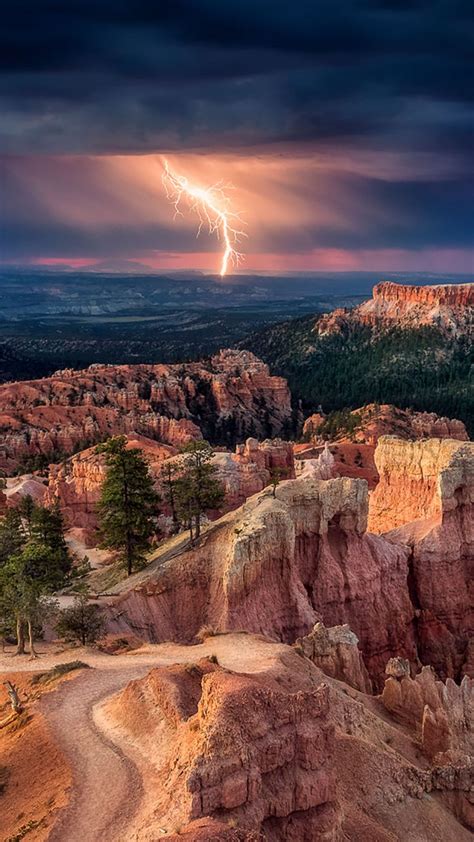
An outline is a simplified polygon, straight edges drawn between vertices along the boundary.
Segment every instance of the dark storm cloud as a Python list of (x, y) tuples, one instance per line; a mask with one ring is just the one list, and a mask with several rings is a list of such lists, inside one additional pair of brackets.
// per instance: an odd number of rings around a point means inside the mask
[(472, 93), (473, 3), (459, 0), (402, 3), (340, 0), (272, 0), (173, 0), (157, 2), (86, 0), (47, 2), (21, 0), (10, 4), (3, 21), (0, 61), (3, 71), (0, 93), (3, 103), (3, 149), (13, 152), (136, 152), (167, 148), (234, 148), (300, 141), (310, 142), (369, 143), (386, 146), (466, 149), (473, 114), (467, 110)]
[[(285, 253), (322, 248), (464, 248), (472, 246), (472, 183), (474, 2), (468, 0), (172, 0), (6, 0), (0, 36), (0, 152), (21, 157), (5, 161), (0, 185), (1, 253), (2, 259), (53, 254), (99, 256), (138, 255), (150, 249), (187, 251), (197, 248), (189, 229), (174, 225), (170, 213), (156, 221), (152, 210), (141, 215), (143, 205), (155, 209), (159, 185), (147, 197), (143, 181), (127, 181), (126, 168), (116, 177), (103, 170), (101, 155), (199, 151), (215, 156), (229, 151), (236, 158), (281, 156), (285, 184), (261, 182), (282, 206), (282, 218), (265, 227), (261, 218), (252, 218), (252, 249)], [(347, 161), (308, 173), (304, 165), (288, 174), (284, 160), (331, 155), (334, 150)], [(411, 173), (399, 172), (396, 165), (386, 177), (372, 171), (376, 157), (399, 155), (411, 164)], [(362, 174), (357, 167), (356, 156), (366, 154), (370, 163)], [(291, 195), (301, 201), (301, 208), (286, 209), (285, 201)], [(430, 162), (422, 176), (412, 170), (416, 161)]]

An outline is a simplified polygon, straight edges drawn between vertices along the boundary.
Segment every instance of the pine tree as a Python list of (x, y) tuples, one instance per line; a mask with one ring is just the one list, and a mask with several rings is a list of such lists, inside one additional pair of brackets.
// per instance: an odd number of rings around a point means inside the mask
[(40, 506), (35, 506), (31, 515), (30, 538), (31, 542), (46, 549), (47, 564), (50, 570), (50, 580), (53, 588), (61, 587), (71, 570), (71, 559), (64, 535), (64, 524), (58, 503), (51, 508), (47, 508)]
[(3, 519), (0, 523), (0, 566), (5, 563), (13, 555), (19, 552), (25, 541), (25, 537), (23, 529), (21, 517), (17, 509), (8, 509)]
[(218, 507), (222, 502), (225, 496), (223, 487), (216, 476), (217, 469), (212, 463), (213, 452), (208, 442), (204, 441), (191, 441), (183, 450), (180, 467), (180, 475), (176, 483), (176, 496), (178, 504), (178, 510), (182, 520), (187, 523), (192, 541), (200, 537), (202, 515), (207, 511)]
[(154, 489), (153, 480), (150, 475), (147, 462), (138, 448), (126, 449), (126, 437), (118, 436), (99, 446), (96, 452), (105, 454), (107, 473), (102, 487), (100, 500), (98, 504), (99, 526), (103, 541), (103, 546), (118, 551), (125, 562), (128, 576), (137, 567), (143, 565), (150, 540), (155, 530), (155, 521), (159, 499)]

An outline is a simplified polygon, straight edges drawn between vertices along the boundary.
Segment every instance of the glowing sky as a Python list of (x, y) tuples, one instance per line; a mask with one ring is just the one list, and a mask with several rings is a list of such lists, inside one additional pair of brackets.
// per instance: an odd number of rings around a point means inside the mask
[(151, 3), (71, 0), (66, 4), (41, 4), (25, 0), (10, 9), (3, 27), (0, 144), (2, 159), (0, 220), (2, 262), (71, 263), (78, 266), (97, 260), (126, 259), (143, 261), (154, 268), (191, 268), (215, 271), (219, 264), (220, 245), (203, 231), (198, 241), (193, 218), (174, 220), (162, 188), (160, 156), (166, 154), (172, 165), (204, 187), (222, 178), (236, 187), (231, 198), (247, 223), (245, 270), (351, 269), (466, 272), (473, 270), (472, 73), (472, 3), (458, 0), (341, 2), (228, 0), (225, 4), (204, 0)]

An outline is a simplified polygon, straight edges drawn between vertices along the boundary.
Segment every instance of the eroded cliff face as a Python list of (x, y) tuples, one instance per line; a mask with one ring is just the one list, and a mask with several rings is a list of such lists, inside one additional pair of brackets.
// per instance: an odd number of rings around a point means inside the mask
[(307, 634), (321, 617), (327, 626), (348, 623), (359, 639), (366, 666), (375, 683), (381, 685), (386, 659), (394, 654), (402, 654), (414, 662), (416, 655), (413, 628), (413, 609), (408, 595), (407, 582), (409, 550), (379, 536), (367, 534), (367, 486), (364, 481), (339, 478), (326, 481), (305, 479), (286, 482), (277, 487), (275, 498), (268, 490), (252, 498), (236, 512), (223, 518), (205, 534), (199, 545), (164, 564), (156, 572), (150, 571), (126, 585), (127, 591), (115, 600), (109, 611), (111, 631), (131, 630), (154, 641), (173, 639), (190, 642), (204, 625), (220, 630), (241, 629), (262, 633), (290, 642)]
[(56, 452), (71, 453), (82, 443), (93, 444), (107, 436), (134, 432), (178, 447), (192, 439), (204, 436), (212, 440), (232, 443), (249, 435), (262, 437), (280, 435), (291, 421), (290, 394), (285, 379), (270, 376), (268, 367), (252, 354), (244, 351), (222, 351), (208, 362), (181, 365), (91, 366), (83, 371), (65, 370), (45, 379), (0, 385), (0, 466), (12, 470), (27, 457), (43, 454), (50, 457)]
[(474, 445), (452, 440), (434, 439), (415, 441), (406, 441), (394, 436), (384, 436), (379, 439), (374, 458), (379, 477), (379, 483), (370, 496), (369, 517), (369, 529), (374, 532), (383, 533), (398, 527), (421, 519), (440, 518), (444, 506), (452, 507), (447, 500), (453, 493), (452, 482), (456, 482), (455, 477), (447, 478), (456, 453), (460, 452), (461, 464), (466, 466), (472, 457)]
[(474, 564), (474, 444), (437, 440), (407, 443), (389, 437), (380, 440), (376, 453), (376, 461), (381, 481), (371, 496), (369, 523), (370, 527), (386, 534), (388, 538), (410, 548), (408, 585), (415, 608), (419, 657), (424, 664), (431, 664), (440, 676), (459, 678), (469, 658), (469, 642), (474, 630), (473, 600)]
[(352, 310), (338, 309), (318, 320), (316, 328), (321, 335), (328, 333), (346, 331), (353, 324), (365, 324), (376, 328), (391, 327), (415, 328), (425, 325), (436, 327), (450, 335), (471, 334), (474, 326), (474, 284), (451, 284), (427, 286), (403, 285), (387, 281), (377, 284), (373, 289), (372, 298)]
[[(402, 718), (388, 706), (323, 673), (303, 652), (253, 635), (236, 633), (209, 637), (203, 644), (180, 654), (188, 663), (154, 669), (145, 678), (135, 681), (101, 707), (98, 722), (126, 753), (132, 748), (146, 787), (144, 802), (147, 807), (141, 814), (134, 839), (156, 838), (157, 830), (176, 842), (183, 837), (191, 842), (258, 842), (334, 842), (338, 840), (388, 840), (406, 838), (460, 842), (469, 841), (469, 768), (460, 757), (445, 757), (445, 766), (419, 752), (419, 720)], [(461, 723), (460, 712), (466, 710), (455, 696), (456, 712), (448, 713), (450, 729)], [(341, 633), (347, 646), (349, 631)], [(438, 797), (426, 797), (436, 789)]]

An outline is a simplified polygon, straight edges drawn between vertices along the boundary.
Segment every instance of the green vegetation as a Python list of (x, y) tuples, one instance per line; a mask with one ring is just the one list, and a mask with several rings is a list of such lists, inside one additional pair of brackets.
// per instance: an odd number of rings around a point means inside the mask
[(31, 657), (35, 657), (34, 637), (47, 616), (55, 609), (50, 596), (66, 583), (71, 573), (72, 565), (68, 549), (64, 539), (62, 518), (58, 507), (48, 509), (28, 503), (24, 509), (28, 515), (23, 517), (20, 510), (8, 511), (0, 525), (0, 630), (4, 636), (15, 632), (17, 643), (17, 654), (25, 653), (25, 632), (27, 629)]
[(72, 671), (80, 669), (89, 669), (89, 665), (86, 663), (79, 660), (74, 660), (74, 661), (58, 664), (46, 671), (37, 674), (32, 677), (31, 682), (32, 685), (40, 684), (42, 685), (47, 684), (59, 677), (60, 677)]
[(116, 550), (125, 563), (128, 575), (144, 565), (151, 538), (155, 532), (159, 498), (154, 490), (154, 485), (146, 460), (138, 448), (126, 449), (126, 436), (117, 436), (98, 446), (97, 452), (105, 454), (107, 471), (105, 480), (102, 487), (100, 500), (97, 507), (103, 547)]
[(334, 440), (337, 436), (343, 434), (351, 439), (355, 432), (359, 427), (361, 423), (361, 418), (360, 414), (352, 412), (348, 407), (341, 410), (334, 410), (327, 415), (316, 431), (319, 436), (328, 441)]
[(75, 597), (73, 604), (69, 607), (62, 610), (59, 614), (59, 619), (56, 625), (56, 631), (60, 637), (69, 642), (78, 642), (83, 646), (94, 644), (103, 636), (105, 628), (105, 624), (99, 607), (94, 604), (90, 604), (87, 592), (84, 591)]
[(224, 499), (224, 489), (216, 477), (216, 468), (212, 463), (213, 452), (208, 442), (204, 441), (193, 441), (184, 447), (179, 467), (179, 475), (176, 479), (171, 481), (174, 487), (178, 518), (181, 523), (186, 525), (190, 532), (191, 541), (200, 537), (202, 516), (207, 511), (218, 508)]
[(359, 407), (369, 403), (391, 403), (402, 408), (433, 412), (463, 420), (472, 435), (474, 431), (474, 346), (468, 337), (448, 338), (434, 327), (423, 327), (408, 330), (396, 329), (378, 332), (367, 326), (354, 325), (350, 330), (320, 337), (314, 330), (315, 318), (305, 317), (280, 324), (253, 336), (243, 344), (271, 365), (272, 372), (287, 376), (294, 399), (301, 400), (306, 415), (321, 406), (325, 412)]

